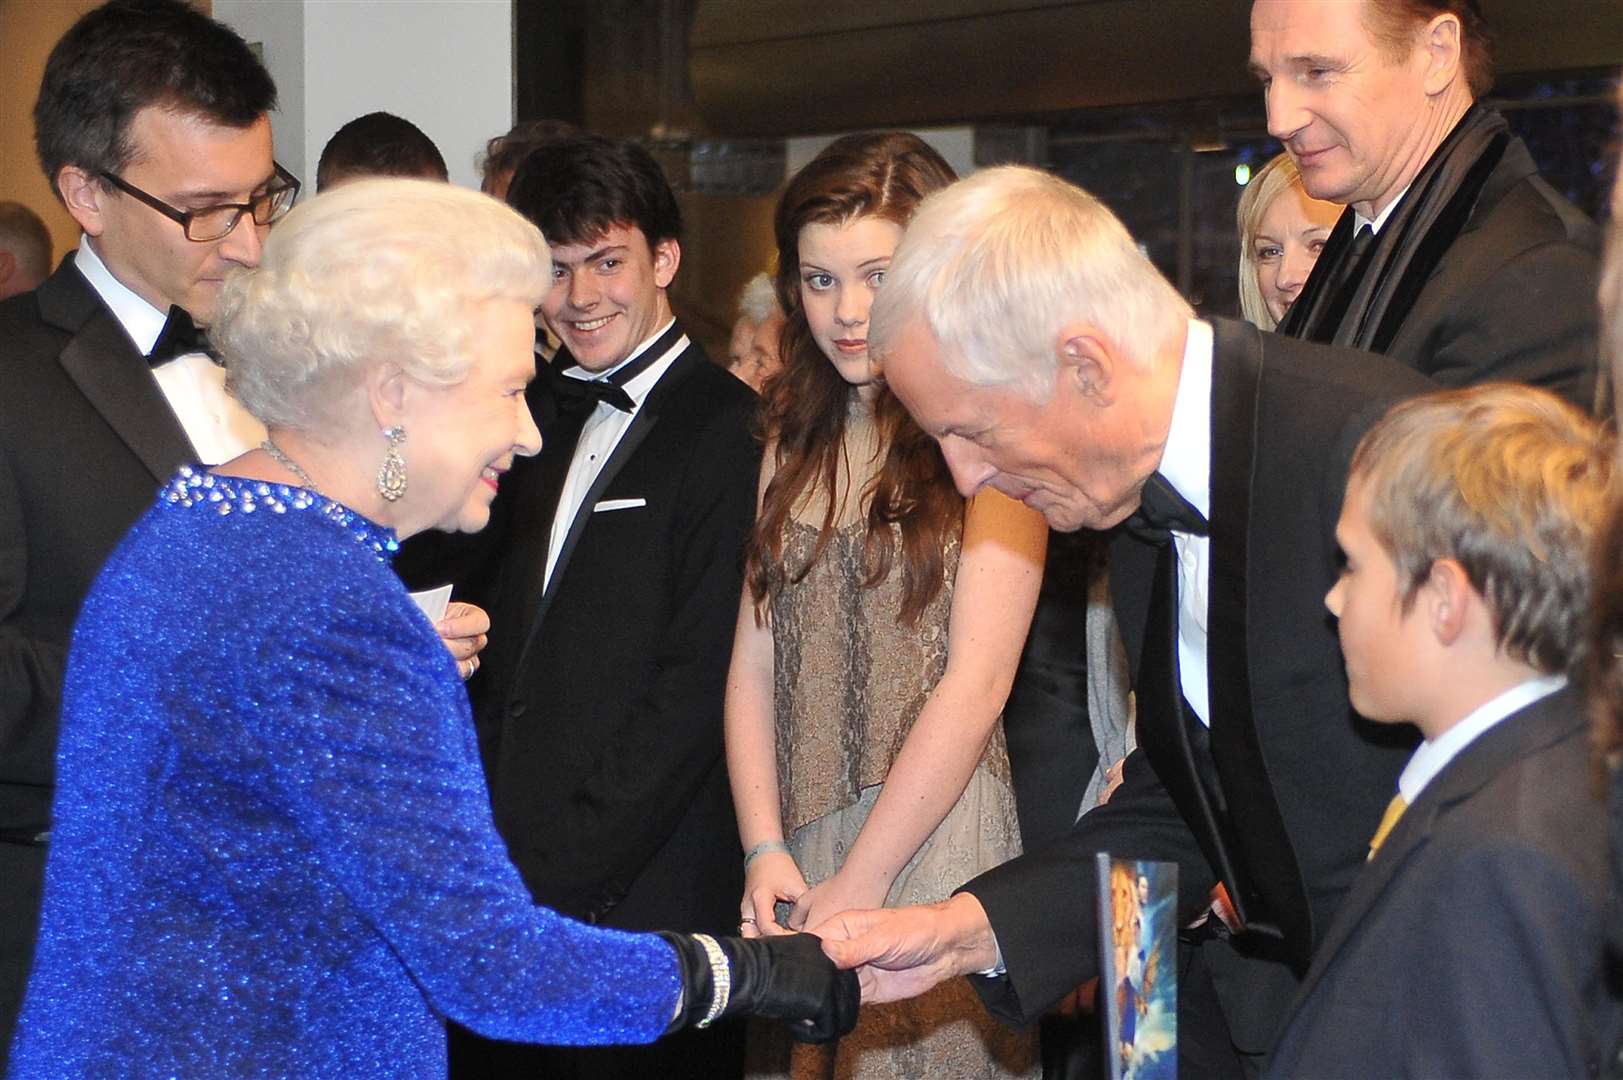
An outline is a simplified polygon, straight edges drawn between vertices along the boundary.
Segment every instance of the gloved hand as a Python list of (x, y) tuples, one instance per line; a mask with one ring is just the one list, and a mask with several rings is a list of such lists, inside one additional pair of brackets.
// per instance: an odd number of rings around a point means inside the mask
[(690, 1026), (704, 1027), (729, 1016), (750, 1015), (786, 1021), (790, 1036), (805, 1042), (828, 1042), (850, 1032), (856, 1023), (861, 996), (855, 971), (838, 971), (822, 951), (819, 937), (807, 933), (751, 939), (660, 932), (675, 949), (680, 960), (684, 991), (681, 1005), (667, 1032)]

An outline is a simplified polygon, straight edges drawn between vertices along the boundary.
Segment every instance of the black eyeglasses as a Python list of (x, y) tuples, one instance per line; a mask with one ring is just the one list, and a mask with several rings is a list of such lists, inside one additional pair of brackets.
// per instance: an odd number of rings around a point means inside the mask
[(99, 175), (114, 186), (182, 225), (186, 238), (194, 242), (205, 243), (219, 240), (230, 234), (237, 226), (244, 214), (251, 214), (256, 225), (267, 226), (284, 216), (293, 205), (301, 186), (300, 182), (280, 165), (273, 162), (276, 179), (269, 189), (252, 197), (248, 203), (220, 204), (187, 211), (180, 210), (129, 183), (111, 172), (103, 171)]

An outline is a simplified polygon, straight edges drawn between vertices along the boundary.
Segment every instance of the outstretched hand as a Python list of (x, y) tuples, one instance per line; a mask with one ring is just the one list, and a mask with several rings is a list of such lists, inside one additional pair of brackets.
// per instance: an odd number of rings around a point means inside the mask
[(823, 950), (839, 968), (856, 969), (864, 1003), (880, 1003), (914, 998), (950, 978), (992, 968), (998, 959), (995, 938), (982, 906), (971, 894), (961, 893), (940, 904), (843, 912), (811, 929), (823, 941)]

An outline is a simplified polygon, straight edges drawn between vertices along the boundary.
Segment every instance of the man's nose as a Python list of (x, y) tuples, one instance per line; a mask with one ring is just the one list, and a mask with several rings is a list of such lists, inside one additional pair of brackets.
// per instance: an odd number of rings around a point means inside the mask
[(1282, 142), (1288, 143), (1308, 122), (1307, 111), (1301, 107), (1299, 98), (1288, 79), (1273, 79), (1265, 92), (1265, 102), (1267, 117), (1267, 131)]
[(260, 260), (264, 237), (269, 227), (256, 224), (251, 213), (243, 213), (231, 231), (217, 242), (217, 249), (221, 257), (247, 267), (256, 267)]
[(940, 448), (959, 493), (966, 498), (973, 497), (997, 472), (968, 442), (953, 436), (949, 436), (940, 440)]

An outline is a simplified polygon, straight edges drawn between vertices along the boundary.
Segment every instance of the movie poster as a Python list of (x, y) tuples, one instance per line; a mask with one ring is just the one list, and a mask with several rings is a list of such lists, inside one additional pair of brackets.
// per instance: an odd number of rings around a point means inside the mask
[(1106, 1018), (1108, 1075), (1114, 1080), (1175, 1080), (1177, 1073), (1176, 1028), (1177, 925), (1176, 920), (1177, 866), (1171, 863), (1112, 858), (1108, 853), (1097, 855), (1101, 951), (1101, 978), (1098, 998)]

